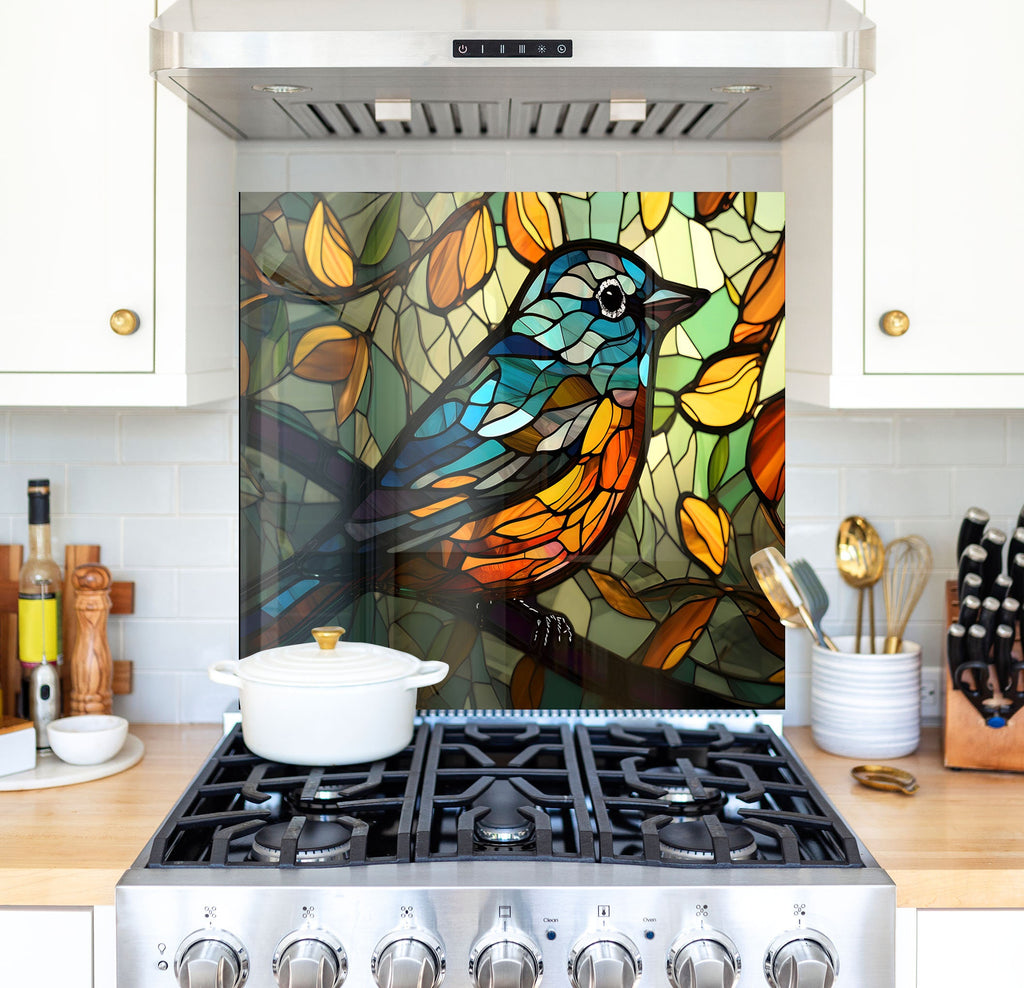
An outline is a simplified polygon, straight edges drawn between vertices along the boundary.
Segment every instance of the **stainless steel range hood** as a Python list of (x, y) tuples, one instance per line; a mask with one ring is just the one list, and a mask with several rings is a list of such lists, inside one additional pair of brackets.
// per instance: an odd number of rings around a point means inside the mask
[(565, 138), (780, 139), (800, 128), (874, 74), (874, 24), (842, 0), (299, 0), (178, 0), (151, 25), (151, 70), (155, 77), (228, 135), (240, 139)]

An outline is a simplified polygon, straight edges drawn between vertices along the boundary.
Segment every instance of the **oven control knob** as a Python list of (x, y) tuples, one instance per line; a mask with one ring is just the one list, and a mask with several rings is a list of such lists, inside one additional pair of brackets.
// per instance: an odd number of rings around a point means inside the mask
[(824, 934), (812, 929), (804, 929), (782, 934), (773, 941), (765, 955), (764, 970), (769, 983), (775, 988), (832, 988), (838, 974), (838, 958), (834, 945)]
[(175, 972), (180, 988), (239, 988), (246, 981), (249, 971), (248, 955), (242, 943), (233, 935), (221, 930), (208, 929), (194, 932), (179, 945), (175, 960)]
[(341, 944), (331, 934), (321, 930), (307, 930), (291, 934), (280, 942), (273, 957), (272, 970), (280, 988), (339, 988), (347, 976), (347, 956)]
[(473, 947), (470, 957), (470, 973), (477, 988), (535, 988), (543, 972), (543, 963), (538, 948), (525, 937), (501, 934), (498, 938), (486, 938)]
[(603, 932), (599, 935), (578, 941), (570, 953), (568, 967), (570, 979), (574, 988), (634, 988), (642, 969), (640, 954), (635, 945), (624, 935)]
[(682, 934), (675, 942), (670, 950), (668, 958), (668, 974), (674, 988), (733, 988), (738, 979), (741, 966), (738, 952), (733, 942), (722, 933), (701, 930), (699, 934)]
[(445, 966), (443, 947), (436, 937), (421, 930), (398, 932), (384, 938), (378, 945), (371, 959), (371, 971), (379, 988), (436, 988), (444, 976)]

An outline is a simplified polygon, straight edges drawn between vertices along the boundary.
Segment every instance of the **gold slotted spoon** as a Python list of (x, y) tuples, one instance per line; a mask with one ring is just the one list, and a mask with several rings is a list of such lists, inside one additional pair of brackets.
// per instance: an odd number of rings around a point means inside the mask
[(875, 626), (873, 588), (883, 574), (885, 559), (884, 545), (877, 531), (867, 520), (860, 516), (849, 516), (842, 521), (839, 527), (836, 546), (836, 558), (838, 571), (846, 583), (858, 591), (855, 652), (860, 653), (863, 624), (863, 608), (865, 591), (868, 595), (869, 611), (869, 652), (875, 653)]

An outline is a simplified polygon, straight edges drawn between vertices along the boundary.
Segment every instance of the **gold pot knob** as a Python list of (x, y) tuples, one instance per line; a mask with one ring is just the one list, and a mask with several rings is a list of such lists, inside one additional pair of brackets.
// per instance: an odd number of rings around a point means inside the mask
[(118, 309), (110, 316), (110, 327), (118, 335), (125, 336), (133, 334), (139, 327), (140, 323), (138, 315), (130, 309)]
[(321, 650), (333, 650), (342, 634), (344, 634), (345, 628), (338, 626), (325, 626), (312, 629), (312, 634), (318, 645)]
[(905, 312), (898, 310), (890, 310), (883, 314), (881, 321), (881, 328), (888, 335), (896, 337), (903, 335), (908, 331), (910, 324), (909, 316)]

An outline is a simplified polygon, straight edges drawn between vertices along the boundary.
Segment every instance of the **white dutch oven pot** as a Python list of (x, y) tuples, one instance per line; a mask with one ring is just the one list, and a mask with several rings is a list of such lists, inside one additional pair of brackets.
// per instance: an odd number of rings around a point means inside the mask
[(423, 661), (407, 653), (367, 643), (337, 643), (344, 628), (314, 628), (315, 642), (265, 650), (238, 661), (224, 660), (209, 667), (209, 677), (215, 682), (239, 688), (243, 739), (252, 752), (274, 761), (306, 766), (351, 764), (378, 759), (396, 753), (409, 743), (413, 734), (417, 689), (441, 682), (449, 672), (446, 662)]

